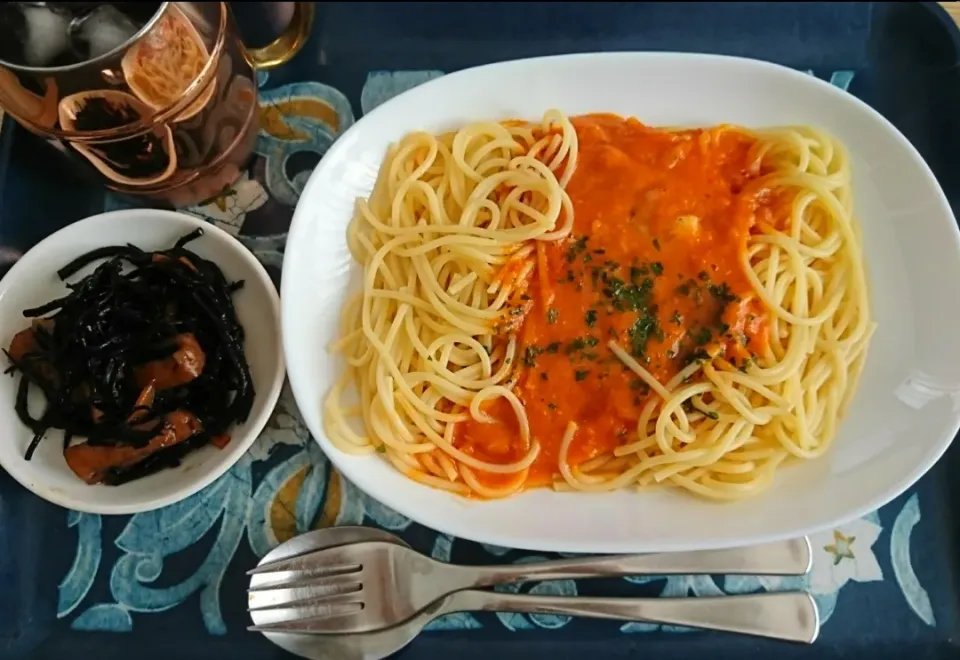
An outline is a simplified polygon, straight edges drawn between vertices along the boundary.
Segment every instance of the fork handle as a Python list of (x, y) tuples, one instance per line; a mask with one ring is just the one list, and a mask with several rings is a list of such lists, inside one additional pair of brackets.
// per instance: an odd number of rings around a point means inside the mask
[(638, 575), (725, 574), (766, 575), (805, 575), (810, 569), (812, 558), (810, 545), (806, 537), (741, 548), (634, 555), (597, 556), (548, 561), (536, 563), (461, 568), (468, 574), (468, 582), (477, 587), (532, 580), (577, 579)]
[(815, 602), (809, 594), (801, 592), (769, 593), (713, 597), (668, 598), (559, 597), (521, 594), (508, 594), (490, 591), (469, 590), (457, 593), (450, 597), (441, 613), (469, 611), (518, 612), (648, 622), (693, 627), (708, 630), (731, 632), (787, 641), (811, 643), (818, 637), (819, 617)]

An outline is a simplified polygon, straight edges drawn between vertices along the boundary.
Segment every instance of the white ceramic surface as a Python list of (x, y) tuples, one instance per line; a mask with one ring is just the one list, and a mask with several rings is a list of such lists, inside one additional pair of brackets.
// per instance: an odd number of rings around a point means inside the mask
[[(188, 245), (189, 249), (218, 264), (229, 281), (245, 279), (245, 286), (234, 295), (235, 308), (246, 335), (245, 350), (256, 393), (253, 409), (245, 423), (230, 430), (232, 440), (223, 450), (210, 445), (187, 456), (180, 466), (119, 486), (87, 485), (70, 470), (62, 456), (62, 432), (50, 431), (29, 462), (22, 457), (33, 435), (17, 418), (13, 405), (20, 376), (0, 378), (0, 465), (20, 483), (44, 499), (75, 510), (105, 514), (124, 514), (146, 511), (179, 501), (203, 488), (229, 469), (245, 452), (263, 429), (278, 399), (285, 373), (281, 344), (279, 298), (269, 275), (253, 254), (226, 232), (204, 221), (175, 212), (145, 209), (115, 211), (87, 218), (54, 233), (25, 254), (0, 281), (0, 345), (8, 347), (14, 334), (30, 324), (21, 311), (68, 293), (55, 272), (81, 254), (98, 247), (130, 243), (146, 250), (168, 249), (183, 235), (201, 226), (205, 234)], [(43, 396), (35, 392), (31, 399), (31, 411), (42, 409)], [(74, 281), (93, 271), (98, 261), (68, 279)]]
[[(461, 537), (511, 547), (578, 552), (660, 551), (740, 545), (807, 534), (868, 513), (901, 493), (935, 463), (958, 431), (960, 411), (960, 233), (941, 189), (918, 153), (890, 123), (853, 96), (811, 76), (768, 63), (720, 56), (664, 53), (609, 53), (550, 57), (495, 64), (444, 76), (407, 92), (375, 109), (340, 137), (315, 170), (300, 199), (287, 245), (282, 288), (284, 343), (293, 391), (310, 431), (343, 474), (366, 493), (422, 524)], [(336, 450), (322, 432), (321, 403), (342, 364), (325, 349), (337, 332), (339, 309), (358, 279), (344, 237), (355, 199), (370, 192), (387, 145), (413, 129), (450, 130), (474, 119), (538, 118), (550, 107), (573, 115), (603, 110), (633, 116), (650, 125), (710, 125), (729, 122), (755, 127), (790, 124), (816, 125), (842, 139), (851, 151), (856, 212), (862, 225), (874, 316), (879, 324), (856, 398), (830, 452), (821, 459), (782, 470), (774, 487), (761, 497), (737, 504), (714, 504), (675, 492), (588, 494), (535, 491), (495, 502), (467, 501), (407, 480), (378, 456), (350, 457)]]

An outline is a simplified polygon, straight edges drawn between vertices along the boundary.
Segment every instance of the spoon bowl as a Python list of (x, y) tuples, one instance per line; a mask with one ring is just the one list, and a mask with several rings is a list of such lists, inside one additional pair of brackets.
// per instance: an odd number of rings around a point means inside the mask
[[(378, 634), (334, 635), (318, 640), (314, 635), (279, 632), (263, 632), (264, 636), (279, 647), (298, 656), (315, 660), (367, 660), (386, 657), (406, 646), (417, 634), (406, 637), (405, 632), (383, 631)], [(312, 531), (298, 536), (276, 547), (262, 558), (258, 566), (289, 559), (311, 552), (353, 543), (372, 541), (382, 541), (408, 547), (402, 539), (395, 535), (378, 529), (358, 526), (345, 526)], [(250, 589), (268, 585), (272, 578), (264, 574), (251, 574)], [(261, 611), (252, 611), (251, 616), (254, 624), (260, 623)]]

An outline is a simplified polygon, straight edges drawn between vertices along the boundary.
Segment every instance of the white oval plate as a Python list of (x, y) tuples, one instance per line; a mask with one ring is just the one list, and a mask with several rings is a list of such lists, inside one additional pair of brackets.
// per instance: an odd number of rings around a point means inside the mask
[[(81, 254), (98, 247), (130, 243), (144, 250), (169, 249), (177, 239), (201, 226), (205, 234), (188, 245), (191, 250), (217, 264), (229, 281), (244, 279), (245, 285), (234, 296), (235, 309), (245, 332), (245, 351), (255, 390), (255, 402), (246, 423), (231, 428), (231, 442), (222, 450), (209, 445), (187, 456), (181, 465), (117, 487), (84, 484), (68, 467), (62, 455), (62, 432), (49, 432), (29, 462), (23, 456), (33, 434), (19, 420), (13, 408), (19, 377), (0, 377), (0, 465), (21, 484), (39, 496), (58, 505), (85, 512), (107, 514), (127, 514), (151, 510), (179, 501), (202, 489), (228, 470), (246, 451), (260, 433), (277, 403), (285, 374), (280, 335), (279, 297), (267, 272), (251, 252), (224, 231), (204, 221), (175, 212), (147, 209), (134, 209), (106, 213), (86, 218), (54, 233), (26, 253), (0, 281), (0, 346), (7, 348), (13, 336), (30, 324), (21, 311), (64, 295), (68, 291), (55, 272)], [(90, 273), (100, 262), (95, 262), (68, 279), (73, 282)], [(43, 397), (34, 391), (30, 410), (41, 409)], [(7, 359), (0, 355), (5, 370)]]
[[(493, 64), (441, 77), (407, 92), (375, 109), (347, 131), (324, 157), (305, 187), (295, 214), (286, 251), (281, 292), (285, 350), (293, 392), (311, 432), (343, 475), (371, 496), (420, 523), (460, 537), (509, 547), (574, 552), (639, 552), (724, 547), (798, 536), (831, 527), (880, 507), (910, 486), (940, 458), (959, 428), (960, 316), (960, 233), (942, 190), (916, 150), (889, 122), (855, 97), (811, 76), (769, 63), (721, 56), (663, 53), (604, 53), (541, 58)], [(717, 505), (675, 492), (587, 494), (535, 490), (499, 502), (468, 501), (409, 481), (378, 456), (350, 457), (335, 449), (321, 430), (321, 402), (342, 366), (325, 348), (337, 334), (340, 309), (359, 270), (349, 256), (344, 234), (357, 197), (369, 194), (387, 145), (413, 130), (446, 131), (478, 119), (539, 118), (550, 107), (572, 115), (602, 111), (636, 117), (649, 125), (712, 125), (728, 122), (754, 127), (793, 124), (813, 124), (839, 137), (851, 151), (856, 212), (862, 224), (874, 318), (879, 324), (857, 395), (829, 453), (821, 459), (781, 470), (774, 488), (753, 501)]]

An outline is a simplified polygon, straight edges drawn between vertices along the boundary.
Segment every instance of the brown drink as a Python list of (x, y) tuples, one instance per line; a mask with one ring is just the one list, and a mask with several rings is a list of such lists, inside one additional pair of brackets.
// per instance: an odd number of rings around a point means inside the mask
[(313, 3), (299, 3), (285, 35), (264, 49), (248, 50), (240, 41), (227, 3), (0, 3), (0, 105), (23, 126), (46, 139), (80, 167), (115, 191), (143, 196), (181, 207), (211, 198), (236, 181), (253, 150), (258, 135), (255, 67), (277, 66), (297, 52), (308, 35), (313, 13)]

